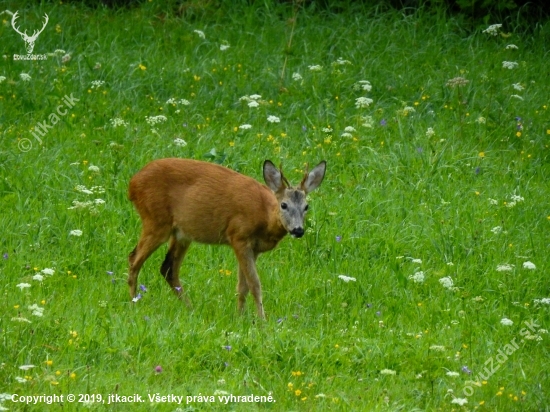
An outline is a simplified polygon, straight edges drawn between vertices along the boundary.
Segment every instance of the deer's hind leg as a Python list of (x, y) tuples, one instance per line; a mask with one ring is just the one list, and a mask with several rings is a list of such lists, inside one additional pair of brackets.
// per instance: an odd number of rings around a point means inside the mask
[(160, 270), (161, 273), (177, 296), (184, 299), (188, 307), (192, 307), (188, 298), (185, 294), (180, 282), (179, 275), (181, 265), (187, 251), (191, 243), (191, 241), (184, 239), (178, 239), (176, 235), (172, 234), (170, 238), (168, 251), (162, 264)]

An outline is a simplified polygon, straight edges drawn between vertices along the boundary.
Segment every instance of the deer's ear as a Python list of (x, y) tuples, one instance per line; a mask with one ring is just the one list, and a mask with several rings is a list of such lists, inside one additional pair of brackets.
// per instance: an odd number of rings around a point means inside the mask
[(280, 170), (278, 170), (272, 162), (266, 159), (263, 166), (263, 173), (264, 179), (267, 185), (273, 192), (277, 192), (283, 188), (284, 188), (284, 178)]
[(300, 189), (307, 193), (308, 193), (316, 189), (321, 183), (323, 181), (326, 169), (326, 161), (322, 161), (310, 172), (306, 172), (306, 173), (300, 185)]

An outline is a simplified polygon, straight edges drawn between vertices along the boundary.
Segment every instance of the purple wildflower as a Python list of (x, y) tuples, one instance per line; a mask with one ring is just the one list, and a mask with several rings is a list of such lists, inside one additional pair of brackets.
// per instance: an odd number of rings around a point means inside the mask
[(223, 346), (223, 349), (227, 350), (228, 351), (229, 351), (233, 348), (229, 345), (225, 345), (227, 346)]
[(177, 286), (176, 285), (175, 289), (178, 293), (179, 292), (183, 289), (181, 287)]
[(341, 242), (342, 238), (340, 235), (337, 235), (335, 239), (336, 239), (337, 242)]
[(377, 316), (381, 316), (381, 311), (377, 311), (376, 314)]
[(7, 260), (9, 256), (8, 253), (4, 253), (3, 255), (3, 259)]
[(382, 126), (386, 126), (387, 125), (387, 121), (384, 119), (383, 118), (380, 122), (381, 127)]
[(307, 131), (307, 127), (306, 126), (302, 126), (302, 131), (305, 132)]
[(112, 271), (107, 271), (106, 273), (111, 276), (115, 273)]
[(462, 372), (469, 374), (471, 374), (472, 373), (466, 365), (465, 365), (461, 368)]
[(147, 292), (147, 287), (146, 289), (145, 285), (142, 284), (139, 286), (141, 291), (146, 292)]
[(156, 373), (161, 373), (163, 369), (162, 368), (160, 365), (158, 365), (154, 368)]

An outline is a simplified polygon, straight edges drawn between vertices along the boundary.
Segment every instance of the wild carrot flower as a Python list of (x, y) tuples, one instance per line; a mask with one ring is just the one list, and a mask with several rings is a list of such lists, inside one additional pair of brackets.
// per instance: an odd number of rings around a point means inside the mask
[(31, 76), (26, 73), (21, 73), (20, 76), (21, 80), (25, 81), (26, 82), (31, 80)]
[(486, 33), (493, 36), (497, 36), (500, 28), (502, 27), (502, 24), (495, 24), (491, 25), (486, 29), (481, 32)]
[(347, 283), (351, 281), (355, 282), (356, 280), (356, 278), (347, 276), (345, 275), (339, 275), (338, 278), (339, 278), (345, 282)]
[(373, 100), (369, 98), (365, 97), (360, 97), (356, 99), (356, 103), (355, 104), (357, 108), (366, 108), (371, 104), (373, 103)]
[(423, 283), (425, 279), (425, 276), (423, 271), (419, 271), (409, 276), (409, 280), (410, 279), (415, 283)]
[(516, 62), (507, 61), (503, 61), (503, 68), (506, 68), (511, 70), (518, 67), (518, 63)]
[(173, 140), (174, 145), (175, 145), (179, 147), (185, 147), (187, 144), (188, 143), (184, 140), (180, 138), (177, 138)]
[(536, 269), (536, 265), (533, 263), (529, 261), (527, 261), (523, 263), (523, 268), (525, 269), (534, 270)]
[(443, 287), (449, 289), (453, 288), (453, 281), (451, 277), (442, 277), (444, 278), (440, 278), (439, 281)]
[(203, 31), (199, 30), (194, 30), (194, 34), (195, 32), (201, 39), (205, 39), (205, 35)]
[(74, 236), (79, 237), (81, 236), (83, 232), (81, 230), (75, 229), (76, 230), (71, 230), (69, 234), (70, 236)]
[(299, 81), (303, 79), (303, 77), (297, 72), (296, 72), (292, 74), (292, 79), (295, 81)]
[(267, 121), (271, 123), (278, 123), (280, 122), (280, 118), (276, 116), (270, 115), (267, 117)]
[(501, 324), (505, 326), (509, 326), (513, 325), (514, 322), (511, 320), (507, 318), (502, 318), (500, 322)]

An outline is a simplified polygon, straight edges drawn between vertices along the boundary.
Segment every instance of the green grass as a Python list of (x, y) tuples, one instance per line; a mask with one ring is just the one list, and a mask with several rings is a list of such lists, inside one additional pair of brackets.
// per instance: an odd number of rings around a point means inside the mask
[[(549, 306), (536, 301), (549, 297), (550, 192), (549, 23), (528, 27), (507, 20), (496, 37), (483, 32), (485, 28), (439, 13), (366, 10), (333, 15), (300, 10), (296, 16), (291, 6), (189, 7), (180, 16), (153, 2), (128, 10), (90, 10), (74, 4), (55, 3), (25, 7), (8, 0), (2, 8), (20, 12), (20, 28), (38, 27), (45, 12), (51, 20), (36, 41), (34, 54), (53, 53), (44, 61), (14, 61), (12, 54), (25, 54), (24, 42), (11, 28), (9, 15), (2, 14), (0, 81), (0, 253), (0, 393), (24, 395), (141, 395), (144, 401), (130, 410), (420, 411), (442, 410), (547, 411), (550, 403)], [(158, 270), (164, 256), (164, 246), (145, 263), (138, 281), (149, 289), (137, 303), (130, 302), (126, 283), (127, 256), (138, 240), (141, 222), (126, 195), (129, 178), (152, 159), (173, 156), (214, 161), (260, 180), (263, 159), (283, 162), (289, 180), (297, 183), (306, 165), (328, 160), (326, 179), (311, 196), (307, 235), (299, 240), (289, 238), (257, 260), (268, 321), (258, 321), (250, 297), (244, 317), (237, 314), (235, 292), (237, 264), (230, 248), (193, 244), (182, 267), (182, 282), (195, 308), (191, 312), (173, 296)], [(213, 396), (221, 391), (237, 396), (270, 394), (277, 402), (231, 403), (150, 403), (147, 395)], [(39, 141), (31, 134), (70, 95), (79, 99)], [(129, 404), (64, 403), (63, 410), (129, 410)], [(28, 411), (61, 410), (58, 404), (23, 405), (4, 399), (2, 407)], [(492, 358), (496, 366), (500, 348), (510, 353), (495, 373), (482, 372)], [(106, 202), (91, 208), (69, 209), (75, 200), (85, 202), (99, 198)], [(254, 94), (262, 96), (256, 109), (239, 98)], [(105, 188), (90, 195), (75, 189), (79, 185)], [(32, 278), (48, 267), (56, 272), (40, 281)], [(359, 96), (374, 100), (368, 107), (356, 108)], [(446, 83), (459, 76), (469, 83), (453, 87)], [(145, 118), (160, 115), (167, 119), (153, 126)], [(409, 277), (422, 270), (425, 282), (417, 284)], [(370, 93), (356, 86), (364, 79), (373, 85)], [(445, 289), (439, 279), (451, 276), (453, 289)], [(539, 325), (526, 337), (525, 321)], [(519, 63), (515, 69), (503, 68), (503, 60)], [(32, 314), (32, 304), (44, 309), (41, 317)], [(166, 103), (170, 99), (186, 99), (190, 105)], [(466, 406), (451, 403), (454, 398), (468, 399)], [(533, 271), (522, 266), (527, 260), (537, 265)], [(267, 122), (268, 115), (279, 116), (280, 123)], [(503, 264), (515, 265), (508, 271), (496, 271)], [(510, 327), (500, 323), (503, 317), (514, 321)], [(175, 138), (183, 139), (187, 146), (174, 145)], [(125, 125), (113, 126), (113, 119), (122, 119)], [(338, 275), (356, 278), (346, 283)], [(19, 366), (36, 365), (25, 372)]]

